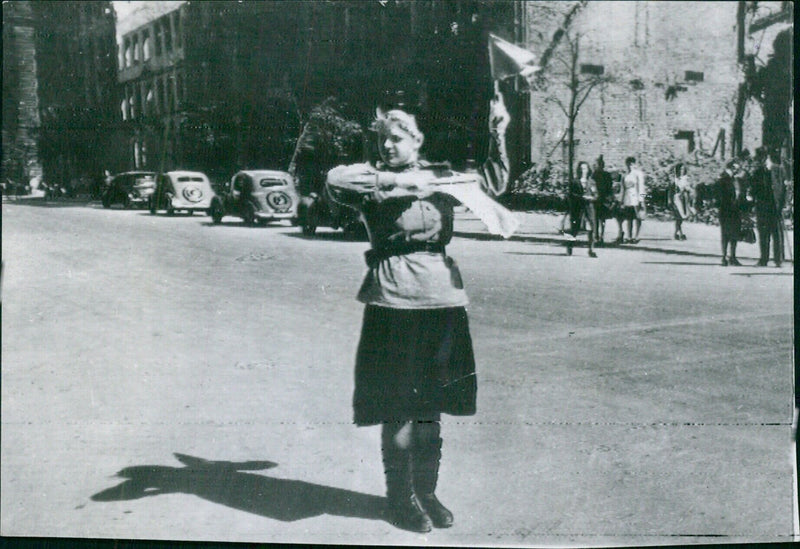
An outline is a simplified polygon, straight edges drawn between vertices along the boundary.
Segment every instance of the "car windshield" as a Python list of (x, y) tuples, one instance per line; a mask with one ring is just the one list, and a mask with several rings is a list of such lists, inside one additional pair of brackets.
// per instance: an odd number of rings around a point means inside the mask
[(265, 178), (260, 180), (260, 187), (280, 186), (288, 184), (284, 180), (280, 179), (270, 178)]
[(204, 180), (203, 178), (195, 176), (179, 176), (177, 179), (178, 182), (187, 182), (191, 181), (196, 182), (203, 182)]

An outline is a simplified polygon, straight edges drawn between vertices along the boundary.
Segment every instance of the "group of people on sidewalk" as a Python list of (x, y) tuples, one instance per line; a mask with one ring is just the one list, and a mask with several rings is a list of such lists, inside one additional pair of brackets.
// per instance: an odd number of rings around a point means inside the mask
[[(601, 154), (595, 162), (593, 170), (585, 160), (577, 163), (575, 175), (569, 186), (567, 197), (567, 211), (562, 221), (562, 231), (570, 236), (567, 246), (567, 254), (572, 256), (572, 250), (577, 236), (581, 230), (586, 230), (588, 237), (588, 257), (596, 258), (595, 245), (600, 246), (604, 245), (605, 225), (607, 220), (613, 218), (617, 220), (619, 232), (615, 244), (638, 244), (642, 221), (646, 218), (646, 199), (645, 175), (638, 166), (635, 157), (625, 158), (626, 174), (615, 182), (610, 173), (606, 171), (603, 157)], [(569, 230), (563, 228), (568, 220)], [(627, 224), (627, 233), (623, 228)]]
[[(718, 202), (722, 250), (722, 265), (741, 265), (736, 256), (737, 242), (759, 243), (760, 256), (757, 266), (767, 266), (771, 246), (775, 265), (780, 267), (784, 259), (784, 227), (782, 213), (786, 202), (787, 176), (776, 151), (768, 154), (764, 148), (759, 148), (753, 158), (746, 154), (728, 162), (723, 172), (712, 186), (713, 196)], [(579, 232), (587, 232), (589, 257), (596, 258), (595, 247), (604, 245), (605, 224), (608, 219), (616, 219), (619, 231), (615, 244), (638, 244), (642, 222), (647, 216), (645, 176), (633, 156), (625, 159), (626, 173), (615, 180), (605, 169), (603, 156), (599, 155), (592, 169), (587, 161), (579, 161), (568, 187), (567, 210), (562, 219), (560, 231), (568, 236), (567, 254), (571, 256)], [(674, 240), (688, 240), (682, 226), (685, 221), (694, 219), (697, 213), (697, 196), (696, 185), (689, 177), (686, 164), (679, 162), (673, 166), (666, 198), (675, 220)], [(755, 210), (756, 224), (752, 222), (751, 213)]]
[[(782, 166), (777, 152), (768, 152), (763, 148), (759, 148), (754, 157), (746, 155), (728, 162), (723, 172), (715, 183), (715, 193), (719, 206), (719, 222), (721, 234), (722, 258), (722, 266), (741, 266), (736, 256), (737, 242), (744, 241), (750, 243), (756, 243), (756, 229), (759, 248), (759, 259), (756, 266), (767, 266), (772, 248), (772, 258), (776, 267), (780, 267), (784, 259), (784, 227), (783, 212), (786, 201), (788, 175)], [(754, 230), (751, 213), (754, 209), (756, 221)]]

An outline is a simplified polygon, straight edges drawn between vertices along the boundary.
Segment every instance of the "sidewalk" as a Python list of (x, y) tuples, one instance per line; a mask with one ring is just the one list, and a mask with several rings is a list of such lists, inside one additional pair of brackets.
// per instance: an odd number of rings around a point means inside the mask
[[(618, 226), (616, 220), (607, 220), (604, 247), (626, 250), (635, 250), (702, 257), (721, 257), (720, 231), (719, 227), (702, 223), (683, 223), (683, 231), (688, 239), (684, 241), (674, 240), (674, 222), (648, 218), (642, 222), (639, 244), (612, 244), (618, 235)], [(520, 221), (520, 226), (510, 240), (559, 244), (566, 244), (572, 237), (559, 233), (561, 214), (534, 212), (514, 212)], [(482, 222), (469, 211), (456, 213), (454, 235), (467, 238), (492, 239), (501, 239), (501, 237), (489, 234)], [(759, 243), (752, 244), (740, 242), (737, 247), (737, 258), (744, 261), (744, 265), (751, 265), (759, 259)], [(793, 264), (793, 230), (787, 230), (788, 247), (786, 253), (786, 263)], [(587, 238), (585, 232), (577, 236), (577, 247), (585, 247)]]

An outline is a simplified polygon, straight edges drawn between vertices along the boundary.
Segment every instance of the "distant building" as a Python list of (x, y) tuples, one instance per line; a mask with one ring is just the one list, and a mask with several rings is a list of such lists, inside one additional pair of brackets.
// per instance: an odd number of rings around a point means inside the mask
[(34, 16), (30, 2), (4, 2), (2, 7), (3, 25), (3, 75), (2, 146), (2, 181), (9, 179), (22, 183), (34, 177), (41, 177), (42, 171), (38, 143), (36, 138), (39, 125), (39, 102), (36, 73), (36, 52)]
[(37, 68), (41, 118), (40, 149), (46, 180), (63, 184), (79, 179), (96, 181), (104, 170), (119, 167), (113, 136), (117, 125), (116, 106), (118, 94), (115, 76), (115, 20), (111, 2), (55, 1), (37, 1), (32, 3), (37, 23)]
[(489, 31), (513, 39), (523, 2), (454, 2), (391, 0), (386, 2), (346, 0), (334, 2), (294, 2), (288, 10), (286, 2), (188, 2), (119, 36), (118, 80), (123, 90), (119, 108), (128, 137), (130, 167), (200, 169), (219, 179), (245, 167), (286, 168), (309, 110), (331, 95), (344, 103), (347, 115), (367, 126), (376, 109), (389, 95), (405, 97), (406, 106), (417, 113), (427, 137), (425, 151), (432, 159), (448, 159), (459, 163), (486, 155), (488, 103), (493, 89), (489, 78), (487, 44)]
[(108, 137), (115, 124), (116, 90), (114, 56), (114, 15), (110, 2), (50, 1), (18, 2), (3, 2), (3, 163), (4, 177), (31, 178), (41, 176), (47, 182), (68, 186), (73, 181), (95, 177), (106, 167), (103, 159), (109, 157)]
[[(791, 2), (694, 2), (656, 1), (550, 2), (526, 2), (528, 24), (527, 47), (542, 57), (544, 86), (531, 93), (531, 154), (534, 161), (566, 161), (566, 118), (558, 104), (568, 106), (570, 96), (564, 62), (568, 40), (579, 36), (578, 79), (585, 83), (594, 78), (607, 80), (595, 87), (582, 106), (575, 125), (575, 159), (592, 161), (603, 153), (607, 164), (621, 167), (626, 156), (657, 158), (711, 155), (723, 158), (769, 141), (776, 129), (761, 128), (765, 117), (759, 102), (751, 98), (744, 87), (748, 55), (762, 66), (767, 60), (764, 51), (772, 46), (777, 34), (791, 26)], [(791, 87), (791, 51), (782, 78)], [(762, 23), (761, 32), (747, 32), (768, 13), (772, 19)], [(780, 21), (782, 28), (772, 25)]]

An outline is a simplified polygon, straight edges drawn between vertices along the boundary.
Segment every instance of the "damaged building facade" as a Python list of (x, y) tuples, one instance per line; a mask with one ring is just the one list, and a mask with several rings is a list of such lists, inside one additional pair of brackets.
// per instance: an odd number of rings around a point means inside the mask
[[(404, 97), (405, 106), (416, 113), (426, 135), (425, 154), (433, 160), (447, 159), (457, 163), (484, 157), (488, 146), (488, 105), (492, 94), (487, 45), (490, 31), (515, 41), (524, 2), (402, 0), (378, 1), (344, 0), (333, 2), (297, 2), (288, 10), (284, 2), (186, 2), (118, 35), (118, 80), (122, 90), (118, 111), (123, 117), (130, 168), (155, 169), (199, 169), (218, 179), (244, 167), (286, 168), (310, 110), (331, 96), (338, 98), (344, 115), (367, 128), (378, 106), (390, 93)], [(508, 98), (523, 102), (527, 107), (527, 94)]]
[(117, 98), (114, 30), (115, 20), (111, 2), (49, 1), (33, 1), (3, 2), (3, 178), (26, 182), (41, 178), (49, 183), (67, 187), (102, 173), (107, 158), (114, 155), (108, 145), (118, 122), (116, 111)]
[[(791, 139), (791, 97), (779, 105), (778, 121), (765, 123), (764, 104), (775, 104), (775, 99), (758, 95), (751, 82), (756, 73), (769, 80), (776, 76), (791, 88), (792, 52), (777, 51), (792, 31), (791, 2), (613, 2), (530, 2), (526, 3), (528, 26), (525, 46), (539, 56), (542, 72), (530, 95), (531, 125), (531, 156), (534, 162), (550, 161), (563, 164), (567, 160), (568, 112), (583, 100), (574, 123), (574, 160), (592, 161), (602, 154), (608, 167), (621, 168), (627, 156), (652, 159), (705, 157), (729, 158), (745, 149), (752, 151), (763, 143), (773, 147)], [(580, 94), (571, 106), (570, 45), (577, 45), (578, 53), (575, 78), (589, 95)], [(766, 75), (763, 71), (770, 61), (783, 67), (782, 74)]]

